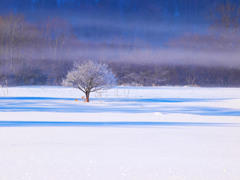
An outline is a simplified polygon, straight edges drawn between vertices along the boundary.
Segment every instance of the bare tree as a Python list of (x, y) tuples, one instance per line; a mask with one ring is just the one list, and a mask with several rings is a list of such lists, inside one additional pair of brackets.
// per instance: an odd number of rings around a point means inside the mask
[[(59, 71), (59, 66), (60, 66), (62, 62), (60, 61), (64, 59), (63, 54), (64, 45), (67, 44), (67, 41), (69, 37), (70, 31), (69, 26), (70, 28), (70, 24), (66, 21), (61, 18), (48, 18), (48, 19), (47, 23), (42, 25), (43, 38), (46, 44), (46, 56), (50, 58), (51, 58), (52, 61), (51, 66), (49, 66), (51, 74), (49, 74), (48, 81), (54, 83), (54, 84), (58, 81), (57, 75), (58, 77)], [(42, 57), (43, 59), (47, 57)]]
[(24, 21), (24, 17), (21, 15), (16, 15), (10, 14), (10, 15), (2, 17), (0, 17), (0, 49), (1, 59), (4, 59), (9, 60), (8, 65), (9, 63), (10, 71), (13, 71), (14, 62), (14, 59), (18, 59), (18, 63), (19, 63), (22, 57), (22, 45), (24, 41), (24, 32), (25, 28)]
[(230, 30), (231, 34), (233, 32), (239, 32), (240, 24), (240, 6), (238, 3), (234, 3), (228, 0), (225, 0), (227, 1), (217, 4), (216, 8), (210, 9), (210, 14), (213, 20), (213, 25), (218, 29), (226, 31), (226, 30)]
[(75, 62), (73, 68), (73, 70), (68, 72), (66, 79), (63, 80), (62, 85), (77, 88), (86, 94), (86, 102), (89, 102), (89, 96), (91, 92), (95, 92), (99, 90), (103, 90), (111, 88), (115, 86), (116, 84), (116, 80), (115, 76), (109, 68), (107, 64), (105, 63), (98, 62), (89, 60), (90, 61), (80, 62)]

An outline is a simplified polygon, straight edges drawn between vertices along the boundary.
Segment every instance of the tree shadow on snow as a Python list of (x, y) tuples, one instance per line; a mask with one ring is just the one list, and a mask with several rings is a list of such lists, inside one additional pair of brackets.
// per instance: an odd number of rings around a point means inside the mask
[(0, 97), (0, 112), (54, 112), (77, 113), (104, 113), (108, 112), (125, 113), (153, 113), (157, 112), (166, 114), (171, 113), (194, 114), (196, 115), (219, 116), (240, 116), (240, 111), (235, 109), (215, 107), (201, 106), (184, 106), (180, 103), (185, 102), (203, 102), (216, 101), (227, 100), (225, 99), (214, 99), (192, 98), (165, 98), (143, 99), (138, 99), (130, 98), (132, 99), (116, 98), (103, 98), (104, 102), (100, 102), (97, 98), (93, 98), (91, 103), (76, 102), (74, 98), (63, 98), (41, 97)]

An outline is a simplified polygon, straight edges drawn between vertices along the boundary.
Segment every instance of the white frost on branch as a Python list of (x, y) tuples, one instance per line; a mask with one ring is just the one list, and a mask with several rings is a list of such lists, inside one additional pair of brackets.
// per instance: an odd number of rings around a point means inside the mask
[(105, 63), (98, 62), (89, 60), (90, 61), (80, 62), (75, 62), (73, 68), (73, 70), (68, 72), (66, 79), (63, 80), (62, 85), (77, 88), (79, 89), (86, 94), (88, 100), (90, 92), (94, 92), (100, 90), (105, 90), (114, 87), (116, 84), (116, 80), (115, 76), (110, 69), (109, 69), (107, 64)]

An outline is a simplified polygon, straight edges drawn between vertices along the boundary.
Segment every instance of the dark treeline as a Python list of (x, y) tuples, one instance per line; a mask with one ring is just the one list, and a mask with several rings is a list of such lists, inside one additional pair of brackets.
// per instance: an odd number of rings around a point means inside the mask
[(118, 79), (118, 83), (121, 85), (128, 85), (151, 86), (159, 86), (163, 85), (178, 86), (183, 86), (188, 85), (192, 86), (215, 87), (213, 86), (226, 87), (240, 87), (240, 68), (212, 67), (202, 66), (180, 65), (167, 65), (145, 64), (126, 64), (122, 63), (118, 64), (116, 63), (111, 65), (112, 68), (117, 75)]
[[(218, 87), (240, 87), (240, 68), (212, 67), (201, 66), (179, 65), (163, 65), (151, 64), (119, 63), (113, 62), (108, 65), (113, 71), (116, 75), (118, 80), (118, 85), (147, 86), (160, 86), (164, 85), (179, 86), (191, 85), (189, 86)], [(21, 68), (13, 67), (13, 71), (0, 71), (0, 84), (3, 86), (36, 85), (61, 85), (62, 80), (66, 75), (68, 70), (71, 70), (73, 63), (72, 61), (63, 61), (59, 63), (55, 61), (43, 60), (45, 61), (37, 61), (37, 63), (31, 61), (23, 63)], [(0, 61), (0, 66), (4, 67), (6, 62)], [(17, 65), (17, 59), (14, 64)]]

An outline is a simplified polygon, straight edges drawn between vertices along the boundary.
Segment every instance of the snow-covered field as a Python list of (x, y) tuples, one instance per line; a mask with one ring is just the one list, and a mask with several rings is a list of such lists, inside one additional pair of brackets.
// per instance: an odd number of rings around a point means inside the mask
[(83, 94), (77, 89), (58, 87), (15, 87), (13, 88), (0, 88), (0, 179), (14, 180), (27, 179), (109, 179), (166, 180), (176, 180), (180, 179), (193, 180), (239, 180), (240, 174), (240, 88), (210, 88), (176, 87), (118, 87), (111, 90), (91, 95), (91, 103), (84, 103), (82, 98)]

